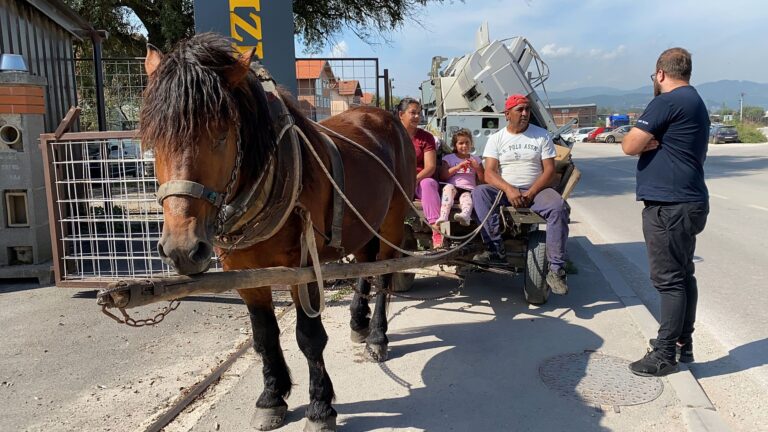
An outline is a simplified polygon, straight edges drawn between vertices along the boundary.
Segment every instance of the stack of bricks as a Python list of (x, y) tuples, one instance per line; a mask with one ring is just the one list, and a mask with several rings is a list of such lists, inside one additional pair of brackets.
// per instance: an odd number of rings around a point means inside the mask
[(46, 110), (44, 94), (44, 90), (42, 86), (34, 85), (28, 85), (13, 83), (0, 83), (0, 114), (45, 114)]

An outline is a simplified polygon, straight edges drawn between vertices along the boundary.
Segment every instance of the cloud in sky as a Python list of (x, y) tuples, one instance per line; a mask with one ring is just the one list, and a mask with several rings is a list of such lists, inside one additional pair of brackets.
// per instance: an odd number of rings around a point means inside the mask
[(573, 51), (573, 47), (558, 47), (555, 43), (550, 43), (542, 47), (540, 51), (543, 57), (560, 57), (570, 55)]
[[(356, 57), (378, 57), (382, 68), (387, 68), (397, 84), (395, 95), (419, 96), (419, 84), (426, 79), (433, 56), (455, 57), (474, 51), (475, 32), (483, 21), (487, 21), (491, 40), (520, 36), (527, 38), (549, 65), (551, 75), (546, 87), (551, 90), (566, 90), (571, 88), (597, 85), (628, 89), (644, 87), (659, 54), (668, 47), (683, 46), (693, 54), (693, 84), (726, 79), (768, 82), (768, 45), (763, 44), (768, 6), (763, 0), (731, 0), (727, 2), (707, 2), (704, 8), (699, 0), (649, 0), (643, 3), (632, 0), (584, 0), (577, 3), (558, 0), (469, 0), (462, 2), (445, 2), (412, 11), (422, 25), (410, 23), (386, 37), (392, 42), (371, 47), (361, 42), (350, 32), (338, 36), (344, 43), (346, 55)], [(340, 50), (336, 48), (329, 46), (325, 56)]]
[(343, 57), (347, 56), (349, 49), (349, 48), (348, 44), (344, 41), (340, 41), (332, 46), (331, 51), (331, 57)]

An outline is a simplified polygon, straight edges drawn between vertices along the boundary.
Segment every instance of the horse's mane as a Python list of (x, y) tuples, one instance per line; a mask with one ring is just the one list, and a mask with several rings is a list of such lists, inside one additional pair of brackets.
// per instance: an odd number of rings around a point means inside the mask
[(178, 43), (171, 53), (166, 54), (147, 87), (141, 112), (141, 138), (148, 146), (156, 146), (172, 154), (179, 154), (188, 146), (205, 136), (214, 141), (219, 137), (211, 136), (229, 123), (240, 122), (241, 145), (244, 152), (242, 164), (243, 177), (250, 179), (256, 178), (276, 149), (275, 135), (268, 112), (266, 96), (254, 73), (249, 73), (242, 84), (233, 88), (226, 79), (225, 72), (237, 65), (236, 53), (229, 40), (213, 33), (204, 33)]

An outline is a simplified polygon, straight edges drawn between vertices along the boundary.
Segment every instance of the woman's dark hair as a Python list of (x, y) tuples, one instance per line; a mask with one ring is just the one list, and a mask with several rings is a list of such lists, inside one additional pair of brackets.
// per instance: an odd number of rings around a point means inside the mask
[(420, 110), (421, 106), (421, 105), (420, 101), (414, 98), (410, 97), (405, 97), (400, 101), (396, 108), (397, 110), (397, 114), (399, 115), (406, 111), (411, 104), (416, 104)]
[(470, 142), (470, 151), (474, 150), (474, 142), (472, 136), (471, 130), (464, 128), (457, 130), (452, 136), (451, 141), (452, 152), (455, 153), (457, 152), (456, 147), (457, 142), (459, 137), (463, 136), (468, 138)]

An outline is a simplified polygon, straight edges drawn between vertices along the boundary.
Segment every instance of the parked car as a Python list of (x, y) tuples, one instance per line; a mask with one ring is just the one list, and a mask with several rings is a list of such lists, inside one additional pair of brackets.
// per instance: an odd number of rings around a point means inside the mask
[(586, 139), (585, 142), (596, 142), (596, 136), (599, 134), (604, 132), (613, 130), (613, 128), (609, 127), (597, 127), (597, 128), (588, 134)]
[(580, 128), (577, 128), (566, 134), (563, 134), (563, 138), (570, 142), (584, 142), (589, 134), (597, 128), (595, 127), (584, 127)]
[(595, 138), (596, 142), (604, 142), (609, 143), (622, 142), (623, 138), (629, 131), (633, 126), (627, 125), (616, 128), (610, 131), (605, 131), (599, 134)]
[(709, 142), (714, 143), (725, 143), (734, 142), (736, 143), (740, 142), (737, 130), (735, 126), (727, 125), (713, 125), (710, 127)]

